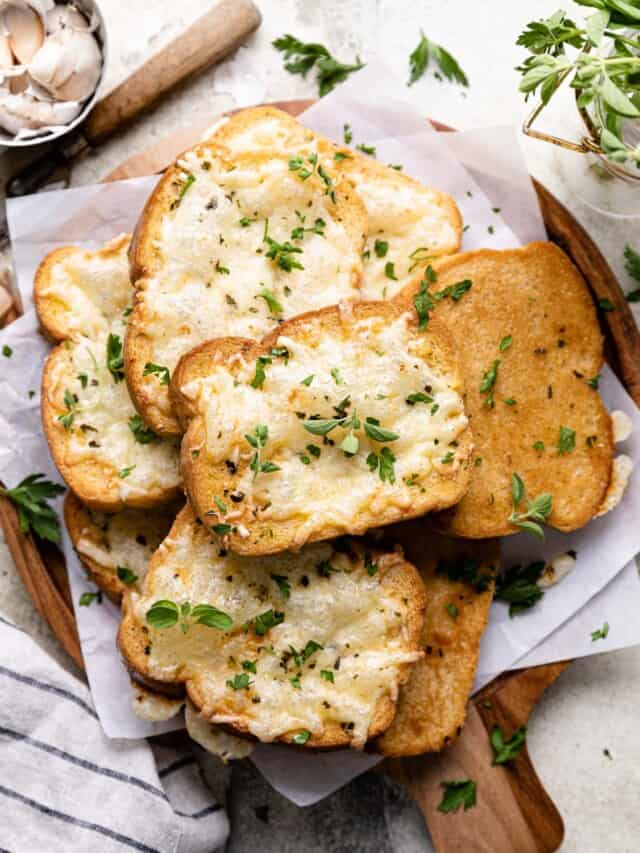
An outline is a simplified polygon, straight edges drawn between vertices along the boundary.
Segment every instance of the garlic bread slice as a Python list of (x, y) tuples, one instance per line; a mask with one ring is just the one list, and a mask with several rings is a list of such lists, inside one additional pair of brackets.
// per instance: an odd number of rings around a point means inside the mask
[(225, 551), (187, 505), (150, 562), (142, 595), (126, 596), (118, 644), (134, 676), (158, 688), (183, 686), (202, 719), (264, 742), (282, 741), (312, 748), (363, 747), (366, 741), (381, 734), (391, 724), (401, 684), (408, 678), (412, 665), (423, 656), (419, 646), (425, 600), (419, 573), (397, 554), (368, 550), (353, 540), (313, 544), (299, 551), (246, 559)]
[(62, 476), (81, 501), (96, 510), (115, 512), (126, 506), (143, 507), (158, 505), (175, 498), (181, 493), (177, 445), (158, 438), (144, 423), (133, 406), (124, 380), (123, 349), (124, 334), (133, 296), (127, 260), (128, 235), (122, 235), (96, 251), (68, 247), (53, 251), (42, 261), (35, 275), (34, 294), (37, 313), (45, 335), (60, 344), (49, 355), (43, 371), (41, 403), (44, 432), (54, 461)]
[(285, 318), (346, 299), (359, 299), (363, 249), (366, 230), (366, 213), (350, 181), (336, 182), (336, 173), (314, 158), (291, 158), (270, 152), (233, 155), (213, 143), (204, 143), (183, 154), (154, 190), (136, 229), (131, 251), (132, 276), (137, 292), (135, 308), (129, 320), (125, 351), (127, 381), (136, 406), (154, 431), (167, 436), (181, 433), (164, 384), (182, 354), (210, 338), (231, 335), (260, 338)]
[(118, 603), (126, 591), (141, 590), (149, 560), (168, 532), (178, 512), (179, 505), (173, 504), (148, 510), (126, 509), (114, 514), (107, 514), (91, 510), (69, 491), (65, 497), (64, 506), (65, 521), (73, 546), (91, 578), (101, 590)]
[(414, 278), (414, 270), (426, 259), (451, 254), (459, 250), (462, 231), (462, 220), (454, 200), (450, 195), (422, 184), (393, 167), (379, 162), (372, 156), (333, 143), (305, 127), (285, 112), (272, 107), (257, 107), (238, 112), (218, 127), (212, 138), (234, 153), (270, 150), (282, 151), (299, 156), (318, 155), (321, 161), (330, 165), (344, 178), (352, 181), (365, 206), (368, 219), (367, 239), (364, 253), (362, 296), (366, 299), (389, 299)]
[(582, 277), (565, 254), (551, 243), (537, 242), (516, 250), (476, 250), (434, 263), (429, 275), (397, 296), (397, 305), (411, 311), (416, 294), (431, 294), (433, 317), (447, 325), (456, 343), (466, 390), (466, 406), (473, 426), (475, 450), (470, 489), (459, 504), (434, 518), (434, 523), (446, 534), (470, 538), (505, 536), (524, 530), (540, 535), (543, 522), (562, 531), (576, 530), (590, 521), (602, 506), (612, 476), (613, 440), (611, 421), (596, 387), (603, 362), (603, 342), (593, 300)]
[(400, 311), (386, 302), (366, 302), (326, 308), (286, 321), (260, 343), (234, 338), (215, 339), (183, 356), (174, 374), (171, 391), (179, 414), (187, 429), (182, 445), (181, 462), (186, 488), (197, 515), (231, 550), (241, 554), (268, 554), (346, 533), (360, 534), (369, 529), (446, 507), (458, 502), (467, 490), (472, 443), (457, 366), (447, 333), (434, 322), (427, 330), (419, 329), (414, 312)]

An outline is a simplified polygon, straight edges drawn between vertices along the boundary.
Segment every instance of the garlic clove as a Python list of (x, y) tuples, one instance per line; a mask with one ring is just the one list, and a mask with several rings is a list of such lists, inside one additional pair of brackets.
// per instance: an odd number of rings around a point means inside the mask
[(96, 88), (100, 76), (102, 61), (100, 50), (94, 37), (87, 31), (64, 28), (50, 35), (34, 57), (29, 67), (30, 76), (55, 98), (68, 101), (81, 101), (90, 96)]
[(9, 91), (13, 94), (18, 94), (27, 90), (29, 83), (29, 79), (27, 74), (25, 71), (24, 73), (14, 76), (8, 78), (8, 83)]
[(13, 63), (13, 56), (7, 36), (0, 33), (0, 69), (4, 69), (12, 67)]
[(44, 127), (65, 125), (71, 122), (79, 113), (82, 105), (74, 102), (53, 102), (39, 101), (27, 94), (13, 94), (1, 92), (0, 97), (0, 125), (8, 134), (15, 135), (24, 130), (38, 130)]
[(89, 30), (89, 23), (85, 16), (80, 12), (72, 4), (57, 4), (46, 14), (46, 28), (48, 33), (54, 33), (65, 28), (77, 30)]
[(8, 41), (14, 56), (22, 64), (28, 64), (43, 44), (45, 35), (44, 28), (41, 18), (31, 7), (12, 3), (4, 8), (2, 12), (2, 20), (5, 30), (8, 34)]

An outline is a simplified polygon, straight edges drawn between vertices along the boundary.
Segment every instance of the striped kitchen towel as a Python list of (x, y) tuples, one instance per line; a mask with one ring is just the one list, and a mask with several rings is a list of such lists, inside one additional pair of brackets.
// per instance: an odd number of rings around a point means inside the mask
[(46, 654), (26, 633), (0, 616), (0, 853), (41, 853), (44, 849), (70, 853), (96, 851), (103, 853), (211, 853), (225, 843), (228, 833), (227, 816), (203, 781), (190, 745), (179, 748), (152, 745), (145, 740), (109, 740), (103, 733), (87, 687)]

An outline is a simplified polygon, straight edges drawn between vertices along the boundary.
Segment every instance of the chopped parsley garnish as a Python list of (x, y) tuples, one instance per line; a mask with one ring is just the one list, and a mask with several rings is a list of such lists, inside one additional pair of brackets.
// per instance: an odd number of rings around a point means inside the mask
[(598, 308), (604, 312), (611, 312), (615, 310), (615, 306), (609, 299), (605, 298), (600, 298), (602, 299), (598, 299), (597, 304)]
[(385, 265), (384, 272), (386, 277), (391, 280), (397, 281), (398, 279), (395, 274), (394, 263), (389, 261)]
[(321, 679), (325, 680), (333, 684), (334, 683), (334, 675), (333, 671), (329, 670), (321, 670), (320, 675)]
[(455, 456), (455, 453), (452, 451), (448, 451), (443, 458), (440, 459), (441, 464), (452, 464)]
[(264, 636), (268, 630), (280, 624), (284, 621), (284, 613), (273, 609), (270, 609), (255, 617), (254, 628), (256, 635), (260, 636)]
[(303, 379), (300, 384), (302, 384), (308, 387), (310, 386), (313, 381), (314, 377), (314, 374), (312, 374)]
[[(293, 245), (288, 241), (281, 243), (266, 235), (263, 240), (270, 246), (265, 256), (273, 261), (277, 266), (287, 272), (297, 269), (303, 270), (304, 266), (293, 256), (302, 253), (302, 249)], [(277, 313), (282, 311), (281, 307)], [(263, 295), (264, 292), (258, 295)]]
[[(627, 272), (636, 282), (640, 282), (640, 254), (627, 244), (624, 251), (625, 263), (625, 268)], [(640, 287), (636, 289), (626, 293), (626, 300), (629, 302), (640, 302)]]
[(117, 566), (117, 575), (118, 579), (126, 585), (129, 586), (135, 583), (138, 579), (138, 575), (127, 567), (121, 566)]
[(143, 376), (153, 375), (157, 375), (161, 385), (170, 385), (170, 372), (168, 367), (163, 366), (152, 363), (146, 363), (143, 370)]
[(517, 404), (517, 403), (516, 399), (511, 397), (512, 398), (507, 398), (503, 400), (504, 403), (509, 406), (513, 406)]
[(334, 204), (336, 203), (336, 196), (335, 191), (331, 177), (329, 175), (325, 170), (322, 165), (319, 164), (317, 167), (317, 172), (319, 176), (325, 184), (325, 195), (329, 196), (329, 197)]
[(389, 243), (380, 239), (376, 239), (374, 245), (374, 250), (377, 257), (382, 258), (386, 256), (389, 247)]
[(419, 392), (408, 395), (405, 399), (406, 403), (411, 406), (415, 405), (418, 403), (433, 403), (433, 398), (426, 394), (422, 392)]
[(151, 442), (156, 438), (156, 434), (150, 429), (146, 427), (140, 415), (136, 414), (129, 419), (128, 424), (130, 429), (134, 436), (136, 442), (142, 444), (147, 444)]
[(360, 143), (355, 146), (357, 150), (369, 156), (376, 157), (376, 146), (368, 145), (364, 143)]
[(339, 368), (335, 367), (330, 370), (330, 374), (334, 381), (336, 385), (345, 385), (344, 381), (341, 376)]
[(490, 408), (493, 408), (495, 404), (494, 399), (493, 392), (498, 376), (498, 370), (501, 363), (500, 359), (495, 359), (493, 362), (491, 367), (484, 373), (480, 387), (480, 394), (486, 394), (485, 405)]
[(79, 606), (90, 606), (94, 601), (98, 604), (102, 604), (102, 594), (101, 590), (96, 592), (86, 592), (81, 595), (79, 599)]
[[(524, 483), (519, 475), (514, 472), (511, 477), (511, 490), (513, 506), (513, 510), (508, 520), (516, 526), (540, 539), (544, 539), (544, 532), (541, 525), (546, 522), (552, 510), (552, 495), (548, 493), (543, 493), (531, 500), (527, 499)], [(526, 503), (526, 509), (523, 513), (518, 511), (518, 507), (524, 499)]]
[(343, 124), (343, 137), (344, 143), (348, 145), (352, 142), (353, 138), (353, 134), (351, 128), (349, 124)]
[(136, 467), (135, 463), (132, 466), (124, 467), (120, 470), (118, 475), (120, 479), (124, 479), (128, 477)]
[(173, 627), (179, 623), (182, 632), (186, 634), (191, 624), (198, 624), (224, 631), (229, 630), (233, 624), (231, 617), (209, 604), (199, 604), (192, 607), (188, 601), (179, 605), (170, 600), (158, 600), (153, 603), (146, 613), (146, 621), (150, 626), (161, 629)]
[(586, 384), (590, 387), (596, 390), (597, 390), (599, 386), (599, 382), (600, 376), (599, 374), (595, 376), (586, 380)]
[(108, 337), (106, 353), (107, 359), (107, 366), (109, 371), (113, 377), (115, 382), (121, 381), (124, 377), (124, 366), (123, 347), (121, 338), (117, 335), (110, 333)]
[[(305, 228), (303, 225), (298, 226), (291, 231), (291, 239), (295, 239), (299, 240), (303, 239), (305, 233), (313, 233), (320, 236), (325, 236), (326, 222), (321, 218), (317, 218), (313, 226)], [(306, 217), (302, 217), (303, 222)]]
[[(418, 330), (423, 331), (428, 324), (430, 311), (434, 310), (436, 306), (434, 301), (431, 295), (428, 291), (430, 280), (426, 274), (420, 283), (418, 292), (413, 297), (413, 301), (419, 321)], [(431, 266), (426, 269), (430, 270)]]
[(513, 341), (512, 335), (508, 335), (504, 337), (500, 340), (499, 348), (500, 352), (505, 352), (511, 345)]
[(372, 577), (377, 573), (378, 569), (378, 562), (373, 562), (370, 552), (365, 552), (364, 559), (364, 567), (368, 575)]
[(255, 389), (261, 388), (266, 378), (265, 367), (273, 363), (273, 358), (283, 358), (287, 360), (289, 356), (289, 351), (284, 347), (272, 347), (269, 351), (268, 355), (257, 357), (254, 376), (250, 384)]
[(497, 577), (494, 599), (509, 603), (509, 614), (511, 618), (520, 613), (533, 607), (544, 595), (544, 590), (539, 587), (537, 583), (545, 569), (545, 561), (535, 561), (525, 566), (518, 564), (511, 567)]
[(277, 315), (282, 313), (284, 309), (272, 291), (264, 287), (256, 296), (255, 299), (261, 298), (265, 300), (269, 310), (272, 315)]
[(456, 812), (462, 805), (465, 812), (476, 805), (476, 783), (471, 780), (460, 780), (441, 783), (441, 787), (445, 789), (441, 801), (438, 806), (438, 811), (445, 813)]
[(261, 461), (261, 450), (265, 447), (268, 440), (268, 426), (259, 424), (256, 425), (252, 434), (245, 434), (245, 439), (255, 450), (250, 464), (250, 468), (254, 473), (254, 481), (259, 473), (271, 473), (280, 470), (280, 467), (268, 461)]
[(515, 759), (520, 753), (526, 741), (527, 727), (523, 726), (518, 727), (509, 739), (505, 741), (500, 726), (494, 725), (490, 738), (491, 745), (494, 753), (493, 765), (499, 765), (507, 763)]
[(215, 271), (221, 274), (226, 274), (226, 275), (230, 274), (230, 270), (226, 267), (221, 264), (219, 259), (217, 259), (215, 267)]
[(545, 443), (539, 440), (533, 444), (533, 449), (539, 452), (543, 452), (545, 449)]
[(81, 385), (82, 389), (86, 389), (88, 382), (88, 375), (85, 373), (81, 373), (77, 375), (77, 378)]
[(0, 494), (9, 499), (15, 506), (17, 510), (20, 529), (23, 534), (32, 532), (40, 539), (56, 543), (60, 542), (60, 527), (57, 514), (48, 503), (49, 500), (63, 493), (65, 488), (44, 478), (44, 474), (31, 474), (25, 478), (15, 487), (11, 489), (0, 488)]
[(289, 599), (290, 595), (290, 584), (287, 576), (274, 574), (271, 574), (271, 579), (277, 584), (280, 595), (285, 600)]
[(237, 530), (234, 526), (224, 522), (220, 522), (213, 525), (211, 529), (216, 535), (221, 536), (225, 536)]
[(458, 607), (450, 602), (445, 605), (445, 608), (452, 619), (457, 619), (459, 612)]
[(396, 478), (395, 475), (394, 465), (396, 458), (389, 448), (385, 446), (381, 450), (379, 454), (372, 452), (367, 456), (366, 462), (372, 472), (378, 471), (381, 482), (395, 483)]
[(77, 402), (77, 398), (68, 388), (65, 391), (63, 400), (67, 411), (63, 414), (59, 415), (58, 419), (62, 424), (66, 431), (70, 431), (73, 424)]
[(240, 674), (236, 674), (232, 680), (227, 680), (226, 685), (233, 690), (248, 689), (250, 685), (250, 676), (245, 672)]
[(369, 417), (367, 417), (364, 424), (364, 430), (366, 435), (373, 441), (383, 443), (396, 441), (399, 437), (399, 435), (389, 430), (383, 428), (379, 426), (379, 420)]
[(347, 159), (353, 159), (351, 155), (346, 152), (341, 151), (334, 153), (333, 160), (337, 162), (341, 162)]
[(411, 85), (424, 75), (432, 59), (439, 69), (435, 76), (443, 75), (447, 80), (460, 84), (466, 88), (469, 84), (468, 79), (458, 62), (446, 49), (427, 38), (421, 29), (420, 34), (420, 41), (409, 57), (410, 77), (407, 85)]
[(292, 738), (292, 742), (297, 745), (303, 745), (307, 743), (311, 736), (310, 731), (304, 729), (296, 733)]
[(244, 670), (250, 672), (257, 674), (257, 667), (256, 662), (248, 660), (244, 660), (246, 661), (242, 661), (241, 665)]
[[(409, 268), (409, 272), (412, 272), (414, 268), (423, 262), (427, 261), (432, 258), (429, 247), (419, 247), (412, 252), (409, 256), (409, 258), (412, 262)], [(436, 281), (436, 275), (432, 268), (428, 266), (427, 271), (430, 277), (429, 281)]]
[(195, 175), (189, 173), (186, 178), (180, 187), (177, 198), (174, 202), (172, 206), (175, 207), (179, 206), (180, 203), (191, 186), (195, 183), (196, 179)]
[(493, 570), (489, 567), (482, 567), (477, 559), (463, 555), (456, 558), (441, 558), (436, 565), (436, 573), (446, 575), (451, 581), (469, 584), (479, 593), (485, 592), (489, 587), (493, 579)]
[[(306, 77), (307, 73), (315, 66), (317, 83), (319, 88), (319, 96), (322, 97), (334, 89), (337, 84), (346, 80), (348, 76), (364, 67), (362, 62), (357, 57), (355, 63), (349, 64), (342, 63), (333, 56), (324, 45), (317, 43), (305, 43), (290, 34), (286, 34), (272, 41), (273, 47), (284, 54), (285, 62), (285, 68), (288, 72)], [(345, 142), (350, 142), (346, 138), (347, 134), (345, 124)]]
[(608, 622), (605, 622), (602, 628), (596, 630), (591, 633), (591, 638), (592, 642), (604, 639), (608, 636), (609, 632), (609, 626)]
[(214, 497), (214, 501), (217, 507), (221, 513), (226, 514), (228, 510), (226, 503), (220, 497)]
[(559, 454), (562, 455), (569, 453), (575, 448), (575, 437), (576, 435), (575, 430), (561, 425), (558, 441), (556, 446)]
[(2, 355), (7, 358), (11, 357), (13, 353), (13, 351), (11, 347), (5, 344), (2, 348)]
[(241, 227), (246, 228), (257, 221), (258, 220), (252, 219), (251, 219), (245, 216), (240, 219), (238, 223)]

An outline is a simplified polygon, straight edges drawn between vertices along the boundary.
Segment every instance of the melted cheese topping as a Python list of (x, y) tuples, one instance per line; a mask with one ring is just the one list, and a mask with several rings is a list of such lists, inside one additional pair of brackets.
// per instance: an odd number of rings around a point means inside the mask
[[(76, 397), (73, 420), (68, 431), (55, 415), (53, 421), (54, 427), (61, 432), (64, 460), (68, 466), (91, 459), (118, 473), (118, 488), (120, 498), (125, 501), (132, 496), (143, 496), (152, 491), (173, 489), (180, 484), (178, 447), (175, 442), (155, 438), (147, 444), (139, 443), (129, 425), (129, 420), (137, 414), (129, 396), (125, 380), (116, 382), (106, 365), (107, 335), (101, 335), (93, 339), (85, 338), (69, 343), (70, 364), (59, 360), (47, 392), (48, 399), (56, 411), (67, 412), (63, 397), (67, 390)], [(111, 325), (111, 330), (122, 338), (124, 330), (120, 319)]]
[[(383, 697), (396, 698), (403, 664), (415, 661), (422, 653), (408, 648), (405, 626), (409, 604), (398, 596), (387, 593), (382, 583), (383, 566), (371, 577), (364, 568), (362, 558), (336, 553), (329, 544), (310, 545), (297, 554), (287, 552), (264, 558), (243, 558), (228, 554), (223, 557), (203, 526), (186, 523), (160, 546), (147, 579), (144, 597), (131, 596), (137, 621), (144, 626), (147, 611), (156, 600), (210, 604), (233, 618), (233, 629), (228, 633), (192, 623), (185, 634), (177, 627), (165, 629), (149, 628), (149, 675), (160, 680), (194, 680), (193, 688), (202, 699), (202, 714), (208, 721), (246, 727), (258, 740), (269, 741), (302, 728), (320, 736), (328, 723), (336, 723), (352, 734), (354, 746), (363, 746), (375, 710)], [(256, 634), (251, 620), (271, 609), (284, 612), (284, 620), (261, 636)], [(234, 690), (227, 682), (244, 673), (249, 676), (251, 686)], [(311, 640), (321, 646), (303, 661), (292, 653), (301, 654)], [(273, 575), (284, 578), (289, 588), (288, 598), (281, 593)], [(322, 561), (330, 561), (332, 569), (325, 578), (317, 571)], [(255, 666), (255, 673), (241, 666), (246, 660)], [(320, 672), (331, 673), (333, 682)]]
[(231, 735), (218, 726), (211, 724), (200, 717), (191, 703), (187, 701), (185, 708), (185, 723), (188, 734), (196, 742), (210, 753), (219, 757), (225, 764), (232, 760), (238, 760), (249, 756), (254, 748), (254, 744), (247, 740)]
[[(300, 525), (298, 543), (306, 542), (310, 533), (329, 523), (339, 530), (356, 531), (358, 517), (366, 512), (375, 515), (392, 505), (401, 515), (413, 505), (427, 476), (434, 473), (444, 478), (456, 476), (461, 463), (456, 454), (456, 441), (467, 426), (461, 394), (453, 379), (431, 365), (425, 356), (425, 336), (416, 332), (407, 314), (391, 321), (379, 315), (341, 326), (341, 333), (318, 324), (303, 340), (281, 336), (277, 343), (288, 351), (288, 358), (276, 357), (265, 367), (266, 379), (259, 390), (251, 386), (256, 363), (237, 362), (216, 367), (210, 375), (190, 382), (181, 392), (193, 400), (205, 424), (207, 461), (220, 466), (230, 459), (240, 468), (235, 487), (247, 496), (240, 505), (233, 505), (224, 520), (233, 524), (237, 519), (251, 521), (253, 508), (260, 508), (259, 519), (281, 521), (294, 518)], [(338, 426), (327, 435), (328, 442), (304, 429), (303, 420), (318, 416), (323, 419), (339, 417), (335, 409), (348, 397), (347, 416), (356, 412), (362, 424), (357, 432), (359, 451), (350, 458), (339, 447), (349, 430)], [(261, 452), (261, 460), (277, 465), (279, 470), (254, 476), (249, 464), (255, 451), (245, 438), (259, 424), (268, 426), (268, 442)], [(395, 482), (382, 481), (378, 470), (372, 471), (367, 460), (370, 453), (379, 454), (384, 446), (394, 455)], [(381, 427), (398, 435), (397, 440), (386, 443), (372, 440), (363, 432), (366, 418), (377, 419)], [(428, 402), (407, 403), (408, 396), (418, 393), (426, 396)]]
[(629, 482), (633, 469), (634, 464), (632, 459), (626, 455), (621, 455), (614, 458), (612, 465), (612, 470), (611, 479), (601, 507), (594, 517), (598, 517), (611, 511), (621, 502)]
[[(460, 241), (460, 222), (452, 199), (356, 152), (350, 151), (346, 159), (334, 161), (335, 146), (324, 143), (318, 136), (289, 117), (258, 110), (249, 122), (241, 112), (231, 119), (222, 127), (221, 142), (235, 153), (254, 151), (276, 151), (297, 154), (318, 151), (323, 161), (344, 174), (352, 181), (366, 208), (369, 222), (364, 261), (362, 296), (366, 299), (389, 299), (420, 273), (428, 262), (424, 259), (458, 251)], [(393, 271), (387, 268), (388, 263), (393, 263)], [(348, 153), (341, 145), (339, 150)]]
[[(178, 204), (164, 215), (156, 246), (161, 255), (158, 273), (147, 279), (140, 295), (140, 308), (144, 313), (144, 330), (154, 351), (151, 360), (172, 370), (181, 354), (207, 339), (228, 335), (260, 338), (281, 319), (348, 298), (358, 298), (361, 267), (360, 244), (355, 245), (337, 216), (344, 215), (344, 205), (331, 202), (324, 183), (315, 173), (303, 181), (285, 157), (238, 158), (231, 167), (219, 158), (191, 151), (178, 163), (183, 172), (176, 191), (184, 193)], [(289, 243), (296, 251), (286, 256), (303, 267), (284, 270), (275, 259), (266, 257), (270, 249), (264, 234), (280, 244)], [(322, 234), (307, 230), (293, 237), (294, 229), (313, 229), (318, 220), (323, 221)], [(261, 293), (273, 296), (271, 307)]]
[(135, 682), (131, 680), (132, 694), (132, 709), (138, 718), (151, 722), (162, 722), (171, 719), (177, 715), (185, 704), (185, 698), (176, 699), (164, 696), (149, 690)]
[(131, 304), (133, 295), (129, 277), (127, 253), (129, 242), (128, 236), (122, 235), (109, 243), (99, 252), (76, 250), (58, 256), (55, 263), (51, 264), (49, 279), (39, 286), (39, 296), (52, 302), (58, 309), (64, 310), (64, 324), (67, 336), (71, 338), (82, 336), (93, 338), (108, 333), (110, 321), (119, 316)]
[(128, 568), (138, 576), (138, 585), (144, 580), (149, 559), (167, 534), (174, 519), (174, 514), (167, 510), (137, 510), (127, 509), (113, 515), (92, 511), (87, 508), (87, 521), (75, 546), (79, 553), (92, 559), (102, 567), (116, 572), (118, 567)]

